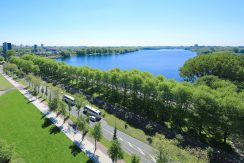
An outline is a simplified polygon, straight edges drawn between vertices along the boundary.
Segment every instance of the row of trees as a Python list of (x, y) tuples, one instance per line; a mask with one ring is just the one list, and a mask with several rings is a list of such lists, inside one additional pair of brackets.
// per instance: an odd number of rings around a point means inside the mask
[(64, 57), (68, 57), (72, 55), (78, 55), (82, 56), (87, 55), (105, 55), (118, 54), (122, 54), (132, 52), (139, 50), (138, 48), (132, 47), (85, 47), (83, 48), (76, 48), (74, 49), (70, 48), (65, 50), (61, 50), (59, 53), (60, 56)]
[[(174, 126), (179, 128), (186, 127), (190, 130), (194, 131), (200, 135), (203, 133), (207, 134), (219, 140), (224, 140), (225, 143), (230, 134), (243, 134), (243, 128), (244, 124), (243, 120), (244, 114), (244, 105), (243, 100), (244, 94), (241, 90), (238, 94), (236, 86), (224, 80), (213, 81), (214, 83), (214, 87), (204, 84), (194, 85), (186, 82), (178, 83), (173, 80), (168, 80), (161, 76), (154, 76), (150, 73), (137, 71), (138, 70), (123, 71), (116, 69), (112, 69), (108, 71), (103, 71), (86, 67), (74, 67), (45, 58), (30, 55), (26, 55), (21, 58), (12, 58), (11, 61), (16, 64), (21, 69), (25, 70), (17, 60), (26, 60), (31, 62), (40, 68), (36, 74), (47, 80), (55, 81), (66, 87), (71, 87), (89, 94), (97, 93), (95, 94), (103, 99), (112, 103), (116, 103), (127, 107), (131, 111), (154, 120), (161, 123), (167, 122), (171, 122)], [(209, 83), (207, 78), (205, 83)]]
[(86, 47), (88, 48), (83, 48), (76, 50), (76, 54), (79, 55), (98, 55), (115, 54), (121, 54), (137, 51), (138, 49), (139, 48), (129, 47)]

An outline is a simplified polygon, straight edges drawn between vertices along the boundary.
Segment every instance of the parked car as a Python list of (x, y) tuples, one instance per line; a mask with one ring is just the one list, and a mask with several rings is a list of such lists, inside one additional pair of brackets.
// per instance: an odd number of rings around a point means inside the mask
[(89, 119), (94, 122), (96, 122), (96, 120), (97, 120), (95, 116), (89, 116)]

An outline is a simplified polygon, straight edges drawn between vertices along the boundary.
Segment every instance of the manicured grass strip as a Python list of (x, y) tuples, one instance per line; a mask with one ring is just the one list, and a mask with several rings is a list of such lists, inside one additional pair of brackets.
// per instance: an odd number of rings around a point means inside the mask
[(0, 137), (4, 139), (8, 142), (15, 145), (15, 149), (18, 154), (27, 162), (32, 163), (44, 163), (62, 162), (75, 163), (92, 162), (87, 156), (74, 146), (72, 142), (56, 127), (37, 110), (33, 104), (29, 103), (21, 93), (17, 90), (13, 90), (1, 96), (0, 97)]
[(3, 91), (13, 87), (0, 73), (0, 91)]

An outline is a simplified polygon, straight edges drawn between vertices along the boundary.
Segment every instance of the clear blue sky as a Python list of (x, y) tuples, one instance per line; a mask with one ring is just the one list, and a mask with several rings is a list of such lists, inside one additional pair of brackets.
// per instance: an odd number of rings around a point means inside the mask
[(92, 45), (96, 46), (141, 45), (192, 45), (196, 43), (200, 45), (244, 45), (244, 0), (1, 0), (0, 5), (1, 6), (0, 13), (1, 17), (0, 22), (0, 42), (10, 42), (17, 44), (31, 45), (44, 43), (46, 45)]

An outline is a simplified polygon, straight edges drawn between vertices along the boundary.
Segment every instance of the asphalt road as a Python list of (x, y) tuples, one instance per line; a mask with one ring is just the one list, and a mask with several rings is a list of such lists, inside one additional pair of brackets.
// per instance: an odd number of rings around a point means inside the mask
[[(117, 136), (122, 146), (123, 150), (131, 154), (135, 154), (141, 157), (141, 162), (146, 163), (152, 163), (156, 162), (155, 157), (155, 149), (154, 149), (149, 145), (134, 138), (118, 130), (117, 131)], [(114, 129), (114, 127), (109, 126), (105, 120), (101, 119), (101, 124), (103, 132), (103, 136), (107, 139), (110, 140), (112, 140)], [(71, 113), (72, 115), (77, 117), (78, 115), (78, 114), (75, 107), (72, 107)], [(83, 109), (80, 113), (80, 115), (86, 116), (83, 113)], [(91, 122), (90, 120), (90, 125), (93, 126), (95, 122)]]

